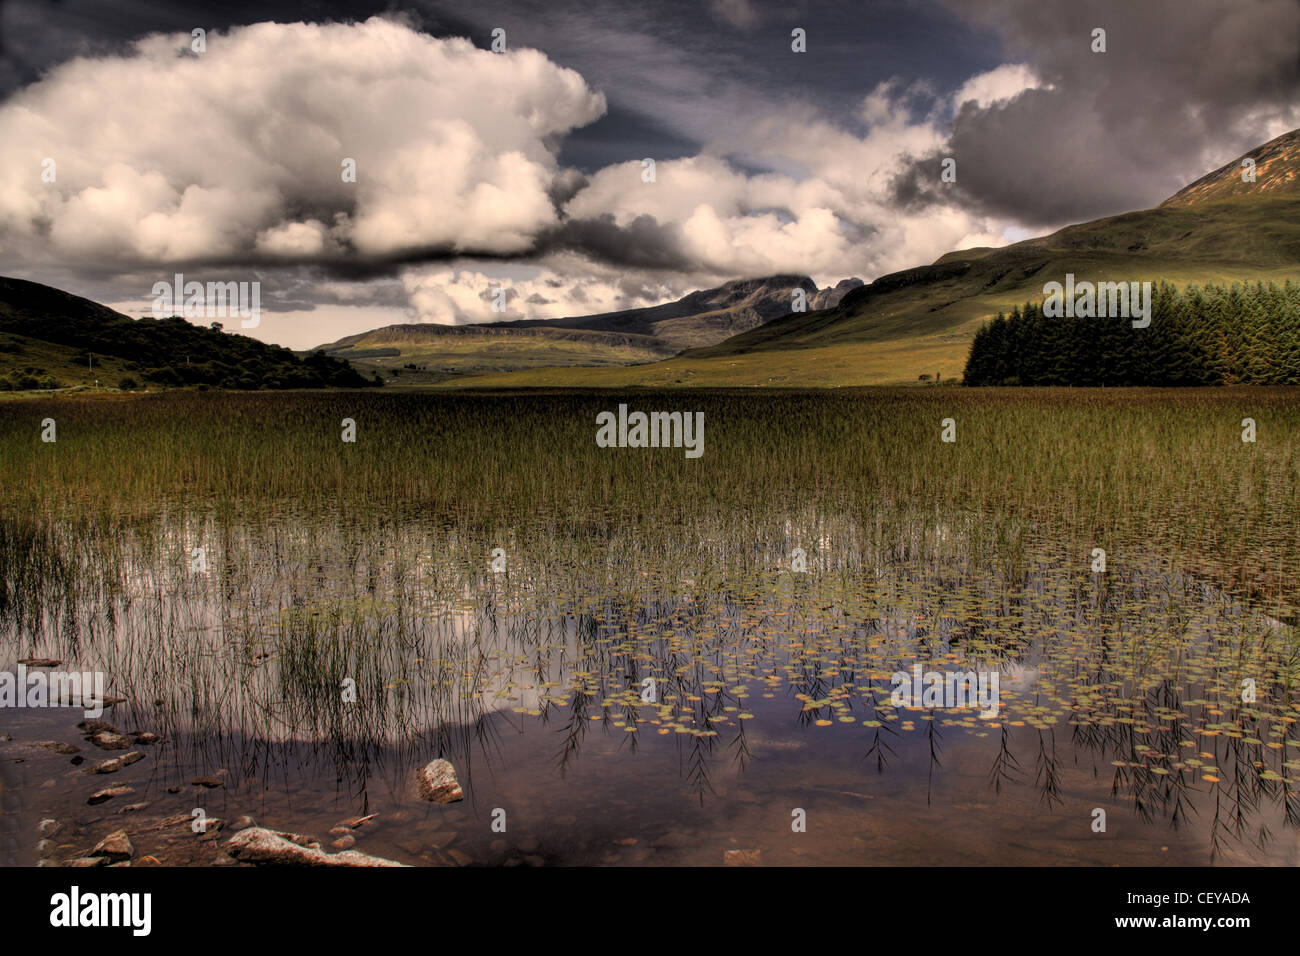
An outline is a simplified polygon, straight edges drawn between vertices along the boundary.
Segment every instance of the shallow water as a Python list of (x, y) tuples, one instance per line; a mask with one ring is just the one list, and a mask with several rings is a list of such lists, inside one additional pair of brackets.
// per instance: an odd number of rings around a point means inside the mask
[[(83, 771), (108, 756), (78, 732), (76, 709), (4, 710), (0, 765), (5, 805), (4, 864), (77, 858), (109, 831), (126, 825), (140, 857), (167, 863), (229, 863), (220, 847), (229, 831), (194, 834), (186, 823), (196, 808), (229, 824), (240, 816), (330, 842), (329, 830), (347, 818), (377, 814), (354, 830), (357, 850), (418, 865), (722, 864), (731, 850), (766, 864), (1296, 864), (1297, 771), (1291, 629), (1152, 555), (1132, 550), (1105, 574), (1092, 573), (1087, 559), (1040, 541), (985, 557), (970, 544), (976, 516), (951, 515), (878, 549), (861, 521), (792, 516), (779, 533), (745, 542), (667, 531), (658, 540), (501, 536), (506, 570), (491, 571), (490, 546), (422, 521), (273, 520), (238, 524), (168, 518), (139, 533), (107, 540), (86, 529), (57, 528), (46, 544), (80, 567), (73, 588), (9, 605), (1, 671), (32, 655), (107, 674), (108, 692), (126, 698), (103, 715), (120, 730), (161, 733), (163, 743), (131, 746), (146, 758), (112, 775)], [(928, 670), (999, 674), (999, 712), (891, 706), (892, 673)], [(423, 803), (414, 792), (414, 770), (439, 755), (455, 765), (467, 799), (445, 807)], [(135, 791), (88, 807), (90, 792), (119, 784)], [(51, 739), (81, 748), (74, 756), (32, 746)], [(39, 821), (53, 818), (61, 830), (40, 845)], [(803, 544), (807, 571), (792, 571), (792, 549)], [(1256, 701), (1241, 702), (1244, 678), (1255, 681)], [(219, 787), (194, 786), (196, 776), (217, 776)]]

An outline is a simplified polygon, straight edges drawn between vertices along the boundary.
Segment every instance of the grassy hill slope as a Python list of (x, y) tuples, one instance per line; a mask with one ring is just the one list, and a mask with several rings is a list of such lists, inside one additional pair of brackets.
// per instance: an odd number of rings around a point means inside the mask
[(244, 336), (192, 324), (181, 317), (134, 319), (91, 301), (57, 289), (24, 280), (0, 277), (0, 390), (92, 384), (96, 379), (104, 386), (125, 385), (125, 377), (140, 385), (168, 386), (198, 384), (244, 389), (330, 386), (359, 387), (372, 384), (347, 363), (321, 354), (298, 355), (290, 350)]
[(1240, 161), (1226, 165), (1155, 208), (1069, 226), (1054, 233), (995, 249), (981, 248), (948, 253), (931, 264), (882, 277), (845, 295), (837, 307), (823, 311), (785, 315), (714, 345), (691, 350), (653, 365), (581, 375), (555, 370), (467, 379), (466, 386), (583, 385), (820, 385), (825, 386), (915, 383), (923, 374), (959, 377), (974, 331), (991, 316), (1031, 300), (1041, 300), (1043, 284), (1073, 273), (1078, 281), (1168, 281), (1177, 285), (1300, 280), (1300, 133), (1295, 130), (1248, 154), (1257, 158), (1257, 188), (1240, 193)]

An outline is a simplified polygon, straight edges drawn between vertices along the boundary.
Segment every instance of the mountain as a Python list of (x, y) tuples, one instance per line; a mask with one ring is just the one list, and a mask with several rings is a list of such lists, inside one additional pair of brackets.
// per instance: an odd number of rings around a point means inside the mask
[(947, 253), (932, 263), (889, 275), (847, 292), (833, 309), (784, 315), (714, 345), (692, 349), (664, 362), (624, 369), (597, 369), (579, 379), (565, 369), (467, 380), (473, 386), (576, 384), (607, 387), (634, 385), (809, 386), (916, 383), (922, 376), (959, 379), (974, 332), (995, 314), (1043, 297), (1043, 285), (1072, 273), (1078, 281), (1168, 281), (1178, 286), (1300, 279), (1300, 131), (1292, 131), (1246, 154), (1256, 160), (1256, 184), (1240, 184), (1241, 157), (1186, 187), (1157, 207), (1068, 226), (1054, 233), (998, 248), (975, 248)]
[(195, 325), (180, 317), (134, 319), (91, 301), (51, 287), (19, 279), (0, 277), (0, 390), (89, 385), (98, 380), (104, 386), (178, 385), (195, 384), (232, 388), (355, 387), (373, 385), (346, 362), (320, 354), (297, 355), (291, 350), (214, 328)]
[(389, 326), (346, 337), (320, 347), (326, 354), (350, 360), (361, 368), (400, 382), (421, 383), (443, 381), (463, 375), (563, 367), (617, 367), (658, 362), (685, 349), (711, 346), (790, 312), (796, 289), (804, 293), (807, 310), (832, 307), (863, 281), (851, 278), (821, 290), (807, 276), (779, 275), (766, 278), (735, 280), (717, 288), (693, 292), (675, 301), (651, 307), (558, 319), (512, 321), (455, 326), (426, 323)]
[(818, 292), (813, 298), (809, 307), (814, 310), (821, 310), (836, 307), (848, 293), (857, 288), (861, 287), (865, 284), (863, 280), (857, 277), (841, 280), (835, 287), (829, 287)]
[(514, 327), (499, 325), (446, 325), (423, 323), (392, 325), (348, 336), (319, 348), (324, 354), (347, 361), (368, 374), (380, 374), (385, 380), (415, 384), (439, 382), (465, 375), (532, 369), (580, 366), (618, 366), (655, 362), (679, 351), (650, 336), (566, 328)]
[[(1192, 183), (1162, 203), (1161, 207), (1194, 205), (1259, 195), (1300, 194), (1300, 129), (1282, 135)], [(1255, 183), (1242, 182), (1242, 160), (1248, 157), (1254, 161)]]

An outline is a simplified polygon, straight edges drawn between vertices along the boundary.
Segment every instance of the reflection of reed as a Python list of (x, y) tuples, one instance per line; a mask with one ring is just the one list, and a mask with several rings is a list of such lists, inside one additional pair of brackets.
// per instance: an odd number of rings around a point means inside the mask
[[(1266, 624), (1219, 592), (1154, 562), (1099, 576), (1062, 569), (1061, 554), (1034, 551), (1023, 526), (991, 539), (997, 559), (972, 559), (983, 531), (975, 517), (890, 516), (888, 526), (822, 516), (734, 539), (677, 530), (653, 538), (641, 527), (599, 542), (514, 533), (508, 573), (488, 573), (479, 539), (417, 521), (253, 522), (165, 519), (106, 529), (87, 524), (0, 520), (0, 561), (8, 572), (0, 602), (6, 644), (103, 668), (135, 705), (131, 717), (184, 743), (186, 760), (201, 766), (239, 766), (245, 775), (289, 780), (287, 761), (322, 762), (362, 801), (373, 778), (397, 787), (410, 766), (438, 755), (455, 755), (466, 779), (478, 761), (499, 763), (499, 727), (516, 712), (559, 729), (558, 773), (572, 768), (592, 727), (631, 753), (644, 733), (673, 733), (685, 786), (703, 803), (713, 791), (714, 762), (726, 758), (743, 773), (751, 756), (740, 714), (764, 690), (808, 734), (856, 734), (880, 774), (911, 734), (901, 729), (883, 677), (918, 660), (940, 669), (968, 660), (1012, 676), (988, 784), (997, 791), (1024, 783), (1007, 720), (1021, 716), (1037, 731), (1034, 784), (1048, 807), (1062, 802), (1055, 719), (1068, 717), (1074, 758), (1091, 754), (1095, 768), (1117, 760), (1111, 792), (1130, 798), (1138, 818), (1182, 824), (1213, 791), (1212, 840), (1263, 843), (1271, 837), (1258, 820), (1278, 802), (1291, 825), (1299, 808), (1284, 763), (1287, 751), (1264, 746), (1295, 699), (1298, 658), (1293, 633)], [(791, 539), (819, 541), (811, 557), (821, 576), (768, 573)], [(940, 758), (950, 713), (935, 711), (923, 732), (928, 751), (927, 801), (944, 769)], [(1223, 772), (1221, 782), (1205, 783), (1186, 758), (1188, 736)], [(1235, 683), (1249, 673), (1258, 684), (1261, 704), (1242, 707)], [(191, 573), (188, 556), (199, 541), (212, 549), (208, 574)], [(640, 701), (644, 678), (655, 680), (657, 702)], [(1204, 732), (1215, 723), (1232, 724), (1236, 737)], [(348, 680), (355, 683), (355, 703), (339, 692)]]

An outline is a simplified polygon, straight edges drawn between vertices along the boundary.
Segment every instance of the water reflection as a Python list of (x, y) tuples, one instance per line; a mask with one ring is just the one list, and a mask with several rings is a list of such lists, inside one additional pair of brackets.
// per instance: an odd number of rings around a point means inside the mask
[[(33, 654), (108, 674), (110, 692), (128, 699), (109, 717), (119, 728), (160, 732), (168, 741), (130, 771), (132, 785), (158, 797), (218, 769), (229, 775), (212, 812), (261, 812), (298, 831), (350, 813), (387, 816), (368, 848), (425, 863), (420, 827), (457, 814), (477, 836), (458, 838), (474, 862), (509, 862), (512, 844), (494, 849), (486, 814), (499, 805), (550, 834), (552, 862), (717, 862), (719, 847), (773, 840), (767, 851), (789, 862), (1146, 862), (1153, 851), (1173, 862), (1293, 862), (1297, 816), (1295, 633), (1207, 582), (1136, 550), (1102, 576), (1070, 549), (1016, 536), (991, 549), (974, 543), (977, 515), (923, 521), (885, 545), (862, 520), (805, 516), (739, 543), (683, 530), (599, 539), (502, 532), (506, 571), (493, 573), (482, 540), (412, 519), (230, 522), (165, 519), (110, 537), (88, 526), (30, 526), (26, 540), (42, 571), (5, 590), (2, 668)], [(894, 706), (891, 674), (917, 666), (936, 671), (996, 671), (1000, 712)], [(45, 754), (22, 757), (35, 776), (54, 773), (52, 789), (6, 760), (6, 793), (22, 793), (32, 811), (93, 823), (104, 816), (85, 807), (87, 779)], [(412, 769), (439, 755), (454, 761), (469, 796), (465, 807), (435, 813), (411, 798)], [(46, 711), (13, 718), (16, 741), (66, 736), (76, 716)], [(784, 844), (793, 807), (819, 821), (801, 845)], [(790, 553), (804, 541), (808, 572), (791, 571)], [(1096, 807), (1111, 815), (1105, 835), (1089, 829)], [(4, 861), (25, 862), (11, 839)]]

